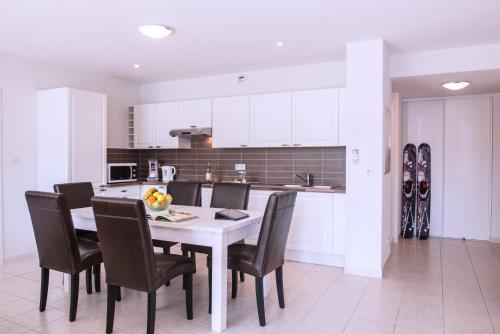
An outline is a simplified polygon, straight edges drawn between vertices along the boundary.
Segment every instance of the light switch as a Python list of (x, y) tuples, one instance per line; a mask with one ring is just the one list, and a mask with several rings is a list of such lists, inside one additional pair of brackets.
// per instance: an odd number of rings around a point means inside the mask
[(358, 164), (359, 162), (359, 150), (357, 149), (353, 149), (351, 154), (352, 160), (352, 161), (354, 164)]

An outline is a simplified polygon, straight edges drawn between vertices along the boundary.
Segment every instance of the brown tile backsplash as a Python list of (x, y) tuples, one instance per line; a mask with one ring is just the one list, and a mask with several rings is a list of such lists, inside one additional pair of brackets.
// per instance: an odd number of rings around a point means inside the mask
[[(233, 168), (236, 163), (245, 163), (247, 172), (247, 181), (252, 182), (258, 182), (268, 184), (289, 184), (293, 182), (293, 174), (309, 171), (313, 178), (313, 185), (346, 186), (346, 152), (345, 147), (301, 147), (279, 148), (227, 148), (221, 149), (211, 148), (211, 138), (202, 136), (192, 137), (192, 149), (160, 149), (156, 150), (114, 149), (107, 149), (108, 162), (136, 162), (139, 167), (139, 178), (147, 178), (149, 159), (157, 159), (161, 165), (174, 165), (177, 169), (177, 180), (204, 180), (206, 167), (209, 162), (213, 167), (213, 173), (220, 181), (232, 181), (237, 175)], [(302, 183), (301, 179), (297, 179), (297, 183)]]

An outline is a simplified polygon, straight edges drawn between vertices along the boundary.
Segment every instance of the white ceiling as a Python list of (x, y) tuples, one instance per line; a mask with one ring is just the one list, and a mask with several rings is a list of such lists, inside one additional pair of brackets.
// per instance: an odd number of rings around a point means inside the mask
[[(401, 98), (406, 99), (439, 97), (472, 95), (483, 94), (500, 93), (500, 70), (487, 70), (483, 71), (476, 71), (420, 76), (393, 79), (392, 82), (393, 91), (400, 93)], [(441, 84), (452, 81), (470, 81), (471, 85), (459, 91), (454, 91), (443, 88)]]
[[(345, 59), (345, 42), (378, 38), (386, 39), (393, 53), (399, 53), (500, 42), (499, 0), (377, 0), (209, 0), (41, 0), (0, 0), (0, 51), (24, 56), (67, 66), (106, 73), (118, 77), (145, 82), (297, 64)], [(171, 37), (159, 40), (148, 39), (137, 31), (138, 26), (146, 23), (158, 23), (172, 26), (176, 31)], [(286, 45), (280, 49), (275, 46), (276, 41), (283, 41)], [(137, 62), (142, 66), (138, 71), (132, 67)]]

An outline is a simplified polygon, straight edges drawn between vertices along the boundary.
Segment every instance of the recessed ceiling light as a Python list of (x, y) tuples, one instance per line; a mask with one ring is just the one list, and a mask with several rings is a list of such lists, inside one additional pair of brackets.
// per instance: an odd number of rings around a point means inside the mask
[(146, 36), (152, 38), (157, 39), (166, 37), (172, 34), (173, 30), (170, 28), (166, 26), (158, 24), (150, 24), (148, 25), (144, 25), (139, 27), (139, 31)]
[(284, 43), (280, 41), (276, 43), (276, 46), (279, 47), (283, 47), (284, 45)]
[(140, 67), (140, 65), (139, 64), (135, 64), (132, 66), (136, 69), (139, 69)]
[(464, 88), (465, 88), (471, 84), (471, 82), (467, 81), (461, 81), (457, 82), (447, 82), (441, 85), (445, 88), (451, 90), (460, 90)]

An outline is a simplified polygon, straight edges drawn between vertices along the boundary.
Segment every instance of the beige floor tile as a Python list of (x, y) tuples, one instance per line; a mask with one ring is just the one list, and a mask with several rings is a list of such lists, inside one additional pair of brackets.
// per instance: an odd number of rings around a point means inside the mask
[(68, 317), (66, 313), (56, 309), (48, 307), (44, 312), (41, 312), (37, 309), (22, 314), (18, 316), (11, 319), (10, 321), (21, 326), (31, 329), (35, 329), (46, 326), (50, 322), (64, 317), (64, 318)]
[(395, 325), (392, 323), (386, 323), (373, 320), (369, 319), (359, 318), (352, 318), (349, 322), (344, 332), (342, 333), (349, 334), (393, 334)]
[(0, 319), (0, 333), (11, 334), (17, 334), (26, 333), (30, 331), (29, 329), (16, 324), (9, 321)]
[(0, 318), (10, 320), (20, 315), (36, 309), (38, 308), (38, 304), (28, 300), (24, 299), (20, 299), (0, 306)]
[(342, 333), (346, 326), (351, 316), (351, 313), (347, 311), (329, 312), (322, 311), (318, 310), (311, 310), (304, 318), (302, 321), (301, 326), (311, 328), (330, 333)]

